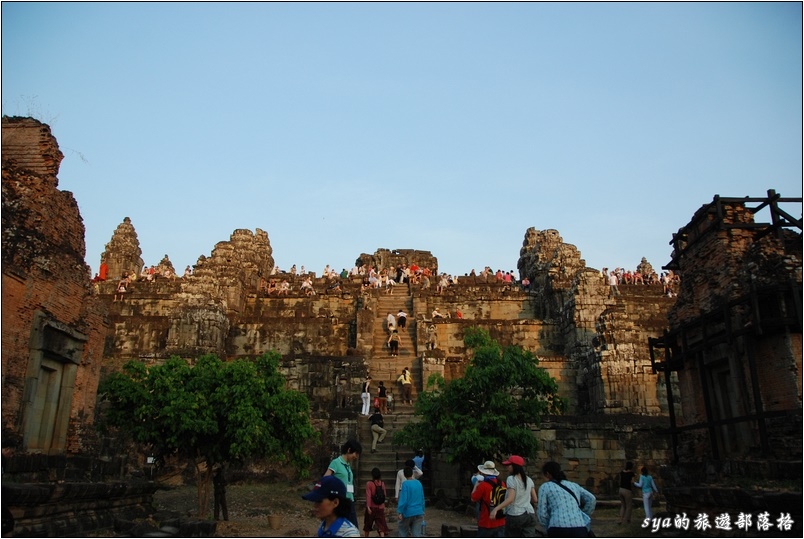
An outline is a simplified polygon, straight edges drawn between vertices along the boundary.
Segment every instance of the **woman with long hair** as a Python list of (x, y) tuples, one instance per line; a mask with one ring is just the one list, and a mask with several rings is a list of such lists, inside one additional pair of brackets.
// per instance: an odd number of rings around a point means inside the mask
[(576, 483), (567, 480), (565, 475), (557, 462), (550, 461), (543, 464), (542, 471), (546, 481), (540, 487), (538, 493), (538, 518), (541, 524), (547, 531), (547, 537), (588, 537), (591, 530), (591, 515), (594, 510), (596, 502), (595, 496)]
[(492, 509), (489, 518), (493, 520), (499, 511), (505, 509), (505, 537), (536, 537), (536, 520), (534, 506), (537, 502), (537, 496), (533, 481), (525, 472), (525, 461), (521, 456), (513, 455), (502, 463), (507, 467), (508, 475), (506, 482), (506, 498), (501, 504)]

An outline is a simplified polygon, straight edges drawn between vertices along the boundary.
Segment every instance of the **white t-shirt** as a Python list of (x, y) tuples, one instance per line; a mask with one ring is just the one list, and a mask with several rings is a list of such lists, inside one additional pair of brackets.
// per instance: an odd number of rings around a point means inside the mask
[(506, 480), (506, 485), (508, 489), (514, 489), (516, 495), (514, 502), (509, 505), (505, 508), (505, 514), (515, 516), (527, 513), (536, 513), (531, 504), (531, 490), (535, 488), (532, 479), (528, 476), (526, 485), (523, 485), (520, 475), (511, 475)]

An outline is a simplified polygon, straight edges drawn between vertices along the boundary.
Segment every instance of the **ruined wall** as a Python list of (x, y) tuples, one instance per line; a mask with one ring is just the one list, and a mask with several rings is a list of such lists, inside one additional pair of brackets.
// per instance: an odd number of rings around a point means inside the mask
[(17, 449), (52, 454), (78, 453), (92, 445), (95, 397), (103, 356), (103, 343), (107, 332), (106, 307), (91, 294), (89, 268), (85, 262), (84, 226), (72, 193), (58, 190), (57, 172), (62, 155), (49, 127), (33, 119), (4, 117), (2, 121), (2, 306), (3, 438), (18, 441)]
[[(776, 321), (795, 318), (794, 312), (800, 309), (800, 297), (796, 308), (794, 297), (782, 288), (801, 281), (801, 235), (791, 232), (762, 234), (763, 227), (754, 224), (754, 212), (747, 202), (716, 198), (698, 210), (689, 224), (679, 231), (675, 262), (682, 280), (678, 301), (669, 311), (670, 331), (684, 327), (683, 342), (676, 336), (676, 350), (699, 350), (685, 356), (683, 368), (679, 370), (679, 392), (676, 397), (684, 411), (678, 425), (702, 425), (709, 419), (723, 419), (751, 415), (759, 411), (784, 413), (797, 410), (798, 418), (791, 422), (800, 426), (802, 385), (800, 325), (779, 325)], [(718, 448), (725, 455), (756, 455), (760, 447), (759, 428), (750, 422), (733, 422), (717, 428)], [(680, 440), (681, 456), (692, 459), (711, 453), (712, 449), (707, 431), (699, 429), (683, 433)], [(778, 456), (800, 458), (801, 450), (790, 447), (790, 419), (769, 423), (778, 426), (767, 433)]]

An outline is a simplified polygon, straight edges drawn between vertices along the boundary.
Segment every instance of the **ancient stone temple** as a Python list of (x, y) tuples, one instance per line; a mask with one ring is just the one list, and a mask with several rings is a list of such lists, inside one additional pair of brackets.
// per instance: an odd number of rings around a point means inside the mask
[[(789, 212), (800, 215), (801, 199), (783, 198), (771, 189), (765, 198), (715, 198), (696, 212), (691, 221), (674, 235), (671, 268), (683, 275), (678, 300), (668, 312), (669, 326), (663, 336), (650, 340), (654, 367), (668, 376), (678, 376), (678, 384), (667, 393), (668, 401), (680, 404), (680, 414), (670, 416), (674, 466), (668, 474), (673, 486), (667, 490), (670, 502), (677, 507), (716, 505), (718, 510), (763, 510), (792, 512), (800, 530), (802, 500), (799, 481), (797, 494), (766, 488), (754, 490), (750, 498), (738, 490), (719, 487), (723, 479), (747, 481), (766, 485), (802, 476), (802, 261), (801, 220)], [(754, 217), (765, 208), (770, 214), (769, 222), (757, 222)]]
[[(662, 470), (660, 487), (677, 488), (694, 473), (722, 479), (724, 472), (761, 463), (758, 469), (777, 470), (801, 457), (801, 223), (780, 207), (786, 200), (772, 193), (762, 200), (716, 198), (673, 237), (674, 255), (669, 266), (681, 279), (668, 290), (657, 282), (623, 284), (615, 297), (600, 270), (587, 267), (578, 249), (554, 230), (525, 230), (517, 268), (529, 287), (477, 275), (459, 277), (442, 291), (409, 282), (387, 290), (366, 288), (363, 276), (333, 277), (276, 272), (268, 231), (238, 229), (198, 258), (192, 272), (176, 274), (166, 253), (153, 275), (145, 275), (135, 225), (127, 216), (112, 234), (103, 256), (109, 279), (91, 285), (84, 257), (83, 228), (72, 194), (58, 191), (56, 176), (61, 155), (48, 127), (29, 119), (3, 119), (3, 440), (11, 439), (20, 457), (13, 466), (20, 487), (10, 494), (20, 501), (13, 509), (31, 531), (85, 531), (71, 524), (70, 505), (54, 493), (58, 479), (93, 479), (91, 502), (98, 527), (108, 524), (108, 491), (111, 470), (128, 477), (144, 471), (144, 455), (96, 435), (93, 424), (98, 379), (131, 360), (155, 364), (175, 355), (191, 360), (209, 352), (229, 360), (278, 350), (289, 386), (309, 396), (313, 417), (325, 443), (315, 465), (320, 469), (348, 436), (370, 441), (368, 423), (360, 417), (360, 382), (369, 374), (399, 396), (395, 381), (405, 366), (413, 373), (414, 395), (426, 389), (426, 380), (436, 372), (449, 381), (463, 376), (471, 356), (462, 342), (466, 327), (482, 327), (503, 345), (518, 345), (532, 352), (555, 380), (569, 407), (564, 415), (547, 418), (535, 433), (541, 444), (537, 460), (557, 460), (570, 478), (603, 498), (617, 498), (617, 475), (626, 459)], [(438, 272), (438, 257), (426, 250), (380, 248), (372, 254), (355, 255), (355, 265), (389, 269), (405, 263)], [(432, 454), (428, 492), (462, 500), (468, 496), (467, 483), (437, 455)], [(365, 481), (373, 466), (392, 478), (411, 449), (386, 447), (360, 459), (357, 481)], [(408, 312), (398, 357), (389, 354), (387, 315)], [(413, 419), (412, 407), (397, 403), (387, 422), (398, 428)], [(147, 499), (148, 492), (127, 481), (123, 497), (131, 506)], [(22, 486), (36, 480), (50, 498), (26, 501)], [(758, 206), (772, 208), (773, 220), (767, 227), (750, 219)], [(137, 275), (121, 298), (114, 294), (123, 272)], [(69, 459), (81, 454), (97, 474), (85, 476)], [(653, 274), (650, 261), (639, 261), (640, 274)], [(683, 488), (672, 499), (682, 508)], [(46, 511), (61, 525), (46, 524)]]
[(13, 500), (12, 513), (17, 521), (16, 534), (52, 536), (77, 533), (100, 526), (110, 526), (116, 514), (138, 505), (152, 489), (121, 481), (124, 464), (114, 455), (105, 454), (93, 427), (97, 388), (104, 359), (104, 341), (109, 330), (106, 306), (101, 298), (91, 295), (89, 267), (85, 262), (84, 227), (73, 194), (58, 189), (57, 174), (62, 155), (49, 127), (30, 118), (2, 118), (2, 379), (3, 501)]

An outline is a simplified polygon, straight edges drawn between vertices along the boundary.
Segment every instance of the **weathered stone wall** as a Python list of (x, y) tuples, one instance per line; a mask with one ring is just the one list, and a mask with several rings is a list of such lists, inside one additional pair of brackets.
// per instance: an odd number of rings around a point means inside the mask
[[(107, 330), (105, 305), (90, 294), (89, 268), (85, 262), (84, 226), (72, 193), (58, 190), (57, 170), (62, 156), (49, 128), (36, 120), (3, 117), (2, 214), (2, 302), (3, 438), (18, 440), (18, 449), (49, 453), (77, 453), (92, 445), (95, 395), (103, 358), (103, 344)], [(54, 431), (40, 435), (39, 424), (55, 421)]]

